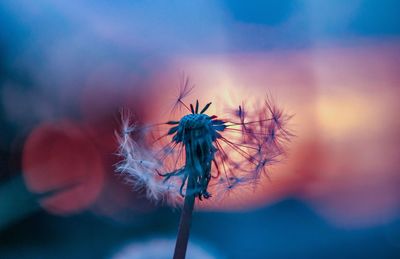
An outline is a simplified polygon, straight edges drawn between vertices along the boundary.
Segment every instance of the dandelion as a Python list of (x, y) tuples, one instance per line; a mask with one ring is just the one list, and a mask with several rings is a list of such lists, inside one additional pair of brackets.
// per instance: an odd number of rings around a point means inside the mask
[[(157, 201), (165, 201), (175, 205), (180, 203), (183, 198), (184, 202), (175, 250), (174, 258), (184, 258), (186, 251), (193, 208), (196, 197), (200, 200), (211, 198), (213, 195), (222, 196), (229, 194), (234, 189), (255, 186), (263, 175), (268, 177), (268, 170), (269, 166), (281, 160), (285, 153), (285, 146), (293, 135), (287, 128), (287, 123), (291, 117), (287, 115), (272, 102), (271, 98), (267, 96), (265, 102), (251, 113), (243, 103), (231, 112), (229, 116), (223, 118), (207, 114), (208, 110), (212, 103), (208, 103), (202, 106), (197, 99), (195, 104), (188, 105), (182, 100), (194, 90), (187, 78), (182, 81), (178, 97), (172, 110), (180, 107), (187, 110), (187, 114), (177, 120), (172, 120), (164, 123), (142, 127), (130, 124), (128, 115), (122, 113), (122, 132), (117, 135), (120, 146), (118, 151), (123, 160), (117, 165), (117, 171), (127, 175), (127, 181), (136, 189), (144, 189), (148, 198)], [(133, 131), (138, 136), (135, 141)]]

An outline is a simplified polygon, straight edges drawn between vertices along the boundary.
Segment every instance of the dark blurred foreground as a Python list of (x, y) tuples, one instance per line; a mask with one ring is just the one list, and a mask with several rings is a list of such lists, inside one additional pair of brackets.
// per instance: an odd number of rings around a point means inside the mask
[[(397, 258), (400, 254), (400, 219), (391, 223), (374, 228), (355, 230), (338, 229), (331, 226), (319, 217), (301, 202), (294, 200), (284, 200), (266, 208), (245, 212), (215, 213), (195, 212), (191, 239), (214, 249), (210, 253), (218, 254), (228, 258)], [(85, 213), (69, 217), (60, 217), (52, 216), (42, 211), (37, 212), (34, 216), (9, 226), (1, 232), (0, 258), (109, 258), (129, 242), (138, 242), (162, 236), (174, 237), (178, 220), (178, 213), (174, 213), (169, 209), (161, 209), (156, 212), (146, 215), (138, 215), (132, 224), (120, 224), (97, 217), (89, 213)]]

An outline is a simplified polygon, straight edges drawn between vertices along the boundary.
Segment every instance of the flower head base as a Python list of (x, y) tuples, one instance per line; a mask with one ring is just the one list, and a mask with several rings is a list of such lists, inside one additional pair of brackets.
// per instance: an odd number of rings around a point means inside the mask
[[(201, 200), (203, 197), (209, 199), (210, 195), (207, 190), (208, 185), (211, 178), (211, 166), (217, 150), (213, 143), (222, 136), (217, 131), (223, 131), (226, 127), (223, 121), (217, 120), (215, 116), (209, 116), (204, 113), (210, 105), (210, 103), (205, 106), (199, 114), (198, 111), (199, 104), (197, 100), (195, 111), (191, 105), (192, 114), (185, 115), (179, 122), (170, 122), (167, 124), (178, 124), (169, 130), (168, 135), (174, 135), (172, 141), (177, 144), (182, 143), (185, 149), (186, 159), (184, 167), (179, 169), (183, 176), (183, 180), (180, 188), (180, 192), (183, 197), (182, 191), (188, 177), (193, 178), (193, 186), (191, 186), (191, 190), (186, 190), (191, 192)], [(176, 171), (162, 175), (167, 179), (176, 174)]]
[[(206, 105), (199, 112), (199, 102), (189, 108), (179, 96), (178, 101), (190, 112), (177, 121), (170, 121), (150, 127), (150, 131), (137, 127), (135, 132), (143, 134), (141, 141), (135, 142), (131, 135), (133, 131), (127, 118), (123, 117), (123, 127), (122, 134), (118, 136), (120, 147), (119, 153), (124, 159), (118, 164), (117, 171), (127, 174), (130, 182), (137, 188), (145, 188), (147, 196), (155, 200), (166, 199), (171, 202), (177, 202), (179, 196), (193, 195), (201, 199), (211, 197), (210, 190), (218, 194), (226, 194), (237, 188), (252, 183), (257, 183), (259, 178), (263, 175), (267, 175), (267, 167), (279, 161), (281, 156), (285, 154), (285, 144), (292, 135), (286, 128), (286, 124), (290, 117), (286, 115), (267, 98), (264, 105), (252, 115), (244, 109), (242, 105), (232, 113), (231, 118), (220, 119), (215, 115), (210, 116), (205, 113), (212, 103)], [(157, 132), (163, 131), (162, 126), (167, 126), (166, 133), (156, 136)]]

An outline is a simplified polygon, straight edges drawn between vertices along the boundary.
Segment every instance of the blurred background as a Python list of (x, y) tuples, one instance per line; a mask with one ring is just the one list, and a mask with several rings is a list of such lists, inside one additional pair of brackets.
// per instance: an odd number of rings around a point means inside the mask
[(395, 258), (400, 256), (400, 122), (398, 118), (400, 89), (400, 4), (394, 0), (358, 0), (336, 1), (301, 0), (238, 1), (234, 0), (202, 1), (133, 1), (1, 0), (0, 9), (0, 258), (130, 258), (144, 258), (135, 253), (146, 254), (146, 248), (167, 255), (177, 230), (180, 211), (148, 202), (141, 192), (134, 192), (114, 170), (117, 146), (114, 131), (119, 129), (119, 112), (121, 108), (129, 109), (139, 123), (157, 122), (168, 115), (168, 106), (176, 93), (183, 71), (197, 87), (188, 102), (197, 98), (203, 103), (212, 101), (218, 114), (235, 105), (271, 94), (279, 105), (294, 116), (289, 127), (296, 135), (289, 147), (288, 157), (282, 163), (270, 168), (270, 181), (266, 178), (254, 192), (239, 192), (220, 203), (199, 204), (192, 225), (190, 258)]

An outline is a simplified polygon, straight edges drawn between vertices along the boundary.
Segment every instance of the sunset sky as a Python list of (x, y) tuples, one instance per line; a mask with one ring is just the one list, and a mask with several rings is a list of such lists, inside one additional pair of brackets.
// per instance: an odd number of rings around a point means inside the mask
[[(271, 167), (257, 188), (239, 190), (218, 201), (198, 202), (199, 216), (222, 219), (242, 213), (257, 218), (257, 211), (265, 210), (265, 221), (275, 221), (280, 216), (268, 214), (269, 210), (293, 200), (316, 218), (313, 223), (322, 221), (333, 231), (342, 231), (335, 238), (365, 245), (380, 237), (374, 231), (381, 228), (390, 232), (390, 239), (370, 248), (373, 252), (388, 246), (390, 255), (399, 254), (400, 185), (400, 122), (398, 118), (400, 89), (400, 22), (398, 1), (384, 0), (315, 1), (311, 0), (265, 1), (250, 4), (239, 1), (95, 1), (3, 0), (0, 4), (0, 141), (1, 155), (0, 194), (0, 233), (17, 233), (14, 241), (3, 236), (5, 256), (17, 257), (18, 239), (30, 244), (31, 240), (18, 227), (24, 219), (35, 225), (35, 219), (53, 217), (57, 220), (72, 220), (81, 215), (129, 226), (134, 233), (138, 233), (130, 218), (140, 221), (148, 215), (170, 215), (129, 188), (114, 171), (118, 159), (115, 133), (120, 127), (119, 113), (122, 108), (129, 110), (139, 124), (163, 122), (171, 118), (170, 107), (184, 72), (196, 87), (186, 102), (213, 102), (209, 112), (220, 117), (243, 102), (252, 107), (269, 95), (289, 114), (294, 115), (288, 126), (295, 135), (288, 147), (288, 155), (282, 162)], [(271, 257), (292, 256), (298, 251), (303, 259), (312, 254), (313, 238), (310, 242), (293, 247), (293, 253), (281, 253), (279, 249), (270, 252)], [(216, 241), (212, 245), (231, 258), (240, 258), (240, 252), (229, 252)], [(322, 248), (317, 254), (325, 255), (336, 249), (337, 243)], [(38, 251), (50, 251), (48, 257), (52, 259), (52, 244), (42, 243)], [(204, 240), (211, 234), (195, 227), (197, 236)], [(370, 240), (363, 243), (358, 231), (370, 232)], [(164, 227), (156, 228), (146, 233), (166, 233)], [(268, 255), (258, 240), (258, 254)], [(88, 251), (80, 249), (74, 256), (83, 256)], [(289, 205), (288, 211), (295, 213), (298, 207)], [(298, 240), (307, 235), (298, 230)], [(369, 257), (368, 250), (356, 254)], [(299, 223), (292, 223), (293, 228), (304, 226)], [(351, 256), (345, 252), (337, 255)], [(285, 242), (276, 245), (282, 248)]]

